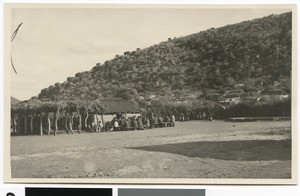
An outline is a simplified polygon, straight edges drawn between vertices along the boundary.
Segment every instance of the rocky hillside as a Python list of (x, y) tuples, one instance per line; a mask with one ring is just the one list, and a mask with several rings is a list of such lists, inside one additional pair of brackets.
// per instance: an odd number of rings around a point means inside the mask
[(178, 97), (193, 95), (198, 96), (210, 92), (217, 92), (221, 93), (239, 88), (248, 93), (269, 89), (284, 91), (290, 93), (291, 47), (291, 13), (285, 13), (280, 15), (271, 15), (266, 17), (219, 28), (214, 28), (187, 36), (178, 38), (172, 38), (150, 47), (133, 51), (126, 51), (121, 55), (116, 55), (114, 59), (99, 63), (89, 71), (78, 73), (73, 77), (69, 77), (64, 83), (57, 83), (42, 90), (37, 97), (43, 100), (51, 100), (76, 98), (92, 100), (99, 98), (119, 97), (126, 98), (141, 96), (146, 98), (152, 96), (171, 96)]

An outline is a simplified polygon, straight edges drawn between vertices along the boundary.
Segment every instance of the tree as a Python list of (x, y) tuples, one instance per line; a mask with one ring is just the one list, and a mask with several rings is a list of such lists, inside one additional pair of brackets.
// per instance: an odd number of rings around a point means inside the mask
[(117, 90), (116, 97), (122, 98), (128, 100), (135, 101), (139, 99), (139, 95), (136, 89), (126, 88), (121, 88)]

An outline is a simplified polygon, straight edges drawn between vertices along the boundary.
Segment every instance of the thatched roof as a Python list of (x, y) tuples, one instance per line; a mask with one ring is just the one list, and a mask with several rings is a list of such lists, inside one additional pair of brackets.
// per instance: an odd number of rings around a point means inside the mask
[(21, 102), (21, 101), (11, 96), (11, 104), (12, 106), (17, 104), (17, 103)]
[(98, 101), (107, 106), (107, 110), (105, 113), (109, 114), (118, 113), (139, 113), (140, 111), (140, 109), (135, 104), (128, 100), (115, 98), (113, 99), (102, 99)]

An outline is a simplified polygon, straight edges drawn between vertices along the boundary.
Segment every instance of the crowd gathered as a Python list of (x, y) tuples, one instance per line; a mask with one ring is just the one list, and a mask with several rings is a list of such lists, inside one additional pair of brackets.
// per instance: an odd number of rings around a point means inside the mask
[(115, 117), (110, 121), (105, 122), (103, 126), (102, 121), (98, 121), (98, 123), (92, 122), (91, 125), (90, 130), (97, 132), (104, 131), (118, 131), (139, 130), (145, 130), (162, 127), (174, 127), (175, 125), (175, 116), (173, 115), (168, 115), (164, 116), (158, 115), (153, 115), (149, 117), (145, 116), (139, 116), (135, 115), (130, 117), (126, 117), (124, 114), (120, 114)]

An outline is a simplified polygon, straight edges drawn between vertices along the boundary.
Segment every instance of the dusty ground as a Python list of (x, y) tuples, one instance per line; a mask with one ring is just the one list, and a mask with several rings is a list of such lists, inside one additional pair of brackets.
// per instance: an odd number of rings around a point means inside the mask
[(291, 144), (290, 121), (272, 121), (242, 122), (236, 123), (220, 121), (191, 121), (178, 123), (173, 128), (160, 128), (144, 131), (113, 132), (105, 133), (60, 134), (56, 136), (17, 136), (11, 137), (11, 155), (12, 177), (17, 178), (83, 178), (124, 177), (147, 178), (222, 178), (291, 178)]

